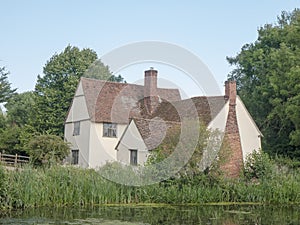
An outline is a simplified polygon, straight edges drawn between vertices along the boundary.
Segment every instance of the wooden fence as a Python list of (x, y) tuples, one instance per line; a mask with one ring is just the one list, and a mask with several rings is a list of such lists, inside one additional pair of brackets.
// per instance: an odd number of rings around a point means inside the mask
[(13, 155), (0, 153), (0, 163), (1, 163), (7, 166), (12, 166), (16, 167), (24, 164), (29, 163), (30, 157), (18, 155), (17, 154)]

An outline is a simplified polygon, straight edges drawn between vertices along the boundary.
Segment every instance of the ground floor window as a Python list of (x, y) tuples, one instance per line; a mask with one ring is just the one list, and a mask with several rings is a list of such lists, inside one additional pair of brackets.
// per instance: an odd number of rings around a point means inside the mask
[(76, 165), (78, 164), (79, 160), (79, 150), (78, 149), (76, 150), (72, 150), (72, 153), (71, 164)]
[(138, 154), (137, 150), (130, 150), (130, 164), (133, 165), (137, 165), (137, 160)]

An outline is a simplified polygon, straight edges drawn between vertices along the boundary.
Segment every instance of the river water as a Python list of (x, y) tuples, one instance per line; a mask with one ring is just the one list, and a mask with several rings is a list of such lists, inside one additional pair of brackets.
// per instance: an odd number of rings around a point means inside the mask
[(42, 208), (28, 209), (20, 211), (2, 212), (0, 218), (0, 224), (37, 224), (41, 225), (48, 224), (63, 224), (67, 225), (88, 224), (117, 225), (129, 225), (158, 224), (169, 225), (183, 224), (228, 225), (243, 224), (252, 225), (264, 224), (269, 225), (300, 224), (300, 206), (296, 205), (292, 206), (263, 206), (229, 205), (227, 206), (165, 206), (161, 207), (139, 206), (112, 206), (88, 208)]

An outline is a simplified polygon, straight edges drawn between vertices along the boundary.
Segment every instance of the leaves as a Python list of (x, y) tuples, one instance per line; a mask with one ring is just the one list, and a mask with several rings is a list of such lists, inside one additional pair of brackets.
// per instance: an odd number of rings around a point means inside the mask
[(11, 89), (11, 85), (8, 81), (7, 78), (8, 80), (9, 71), (8, 73), (5, 69), (5, 67), (0, 67), (0, 103), (6, 102), (11, 96), (15, 93), (16, 89)]
[(28, 152), (34, 165), (39, 165), (46, 164), (51, 165), (56, 164), (60, 162), (70, 153), (70, 149), (68, 144), (61, 139), (60, 137), (52, 135), (42, 135), (34, 137), (33, 137), (26, 146)]
[(300, 158), (300, 113), (300, 44), (300, 9), (295, 9), (292, 13), (283, 12), (278, 19), (277, 24), (267, 24), (258, 30), (258, 38), (254, 43), (248, 44), (242, 47), (241, 51), (237, 56), (227, 58), (229, 64), (235, 67), (229, 75), (229, 78), (236, 80), (238, 85), (238, 94), (242, 99), (264, 135), (263, 144), (264, 149), (271, 153), (286, 155)]

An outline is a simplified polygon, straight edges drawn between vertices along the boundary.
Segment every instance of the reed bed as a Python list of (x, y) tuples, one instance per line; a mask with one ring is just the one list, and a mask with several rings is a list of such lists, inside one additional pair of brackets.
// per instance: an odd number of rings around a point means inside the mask
[(195, 204), (218, 203), (250, 203), (273, 204), (300, 204), (300, 173), (296, 171), (282, 174), (278, 173), (270, 178), (253, 181), (249, 182), (241, 178), (237, 180), (215, 179), (203, 174), (193, 178), (193, 180), (174, 179), (151, 185), (138, 187), (128, 186), (115, 183), (105, 179), (96, 171), (89, 169), (83, 169), (72, 167), (67, 167), (57, 166), (49, 168), (34, 168), (29, 165), (21, 169), (13, 171), (8, 171), (0, 166), (0, 209), (8, 209), (47, 206), (71, 206), (82, 207), (109, 204), (147, 204), (151, 203), (162, 204)]

